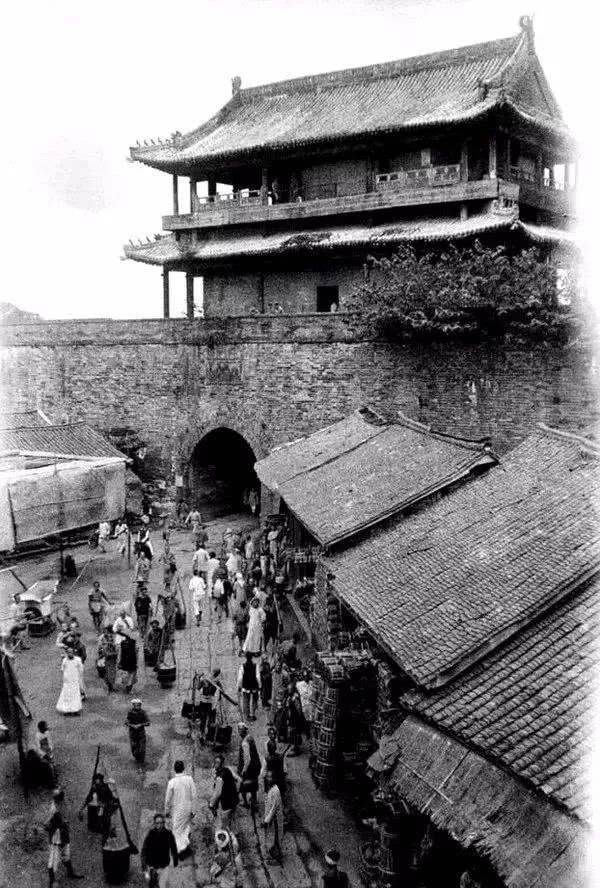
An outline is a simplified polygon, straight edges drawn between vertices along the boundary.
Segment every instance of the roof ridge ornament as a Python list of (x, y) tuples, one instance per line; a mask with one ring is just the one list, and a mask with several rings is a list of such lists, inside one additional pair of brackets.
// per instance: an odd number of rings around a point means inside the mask
[(519, 26), (526, 37), (531, 47), (534, 45), (534, 14), (530, 15), (522, 15), (519, 19)]
[(242, 80), (240, 76), (236, 75), (231, 79), (232, 95), (233, 96), (237, 95), (241, 89)]

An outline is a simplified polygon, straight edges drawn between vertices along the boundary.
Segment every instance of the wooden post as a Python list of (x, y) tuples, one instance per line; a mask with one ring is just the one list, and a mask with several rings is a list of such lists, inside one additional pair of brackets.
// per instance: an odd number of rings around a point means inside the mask
[(190, 177), (190, 213), (193, 214), (197, 211), (197, 184), (196, 179)]
[(553, 158), (548, 161), (549, 175), (549, 186), (552, 190), (555, 186), (555, 179), (554, 162)]
[(506, 167), (503, 178), (509, 180), (511, 179), (512, 153), (512, 143), (511, 139), (508, 135), (506, 138), (506, 148), (505, 159)]
[(538, 152), (536, 160), (536, 185), (539, 187), (543, 187), (544, 183), (544, 161), (542, 153)]
[(261, 201), (262, 205), (268, 205), (268, 195), (269, 175), (269, 171), (267, 167), (263, 167), (261, 173)]
[(460, 178), (462, 182), (467, 182), (469, 177), (468, 148), (468, 142), (465, 138), (461, 144), (460, 171)]
[(217, 185), (216, 178), (215, 174), (210, 174), (207, 181), (208, 193), (208, 197), (214, 197), (217, 192)]
[(494, 131), (489, 138), (489, 179), (497, 179), (497, 135)]
[(166, 319), (170, 317), (170, 303), (169, 280), (169, 271), (165, 268), (163, 268), (162, 276), (163, 278), (163, 317)]
[(188, 320), (194, 320), (194, 276), (192, 272), (186, 272), (186, 312)]
[(460, 220), (465, 222), (468, 218), (468, 206), (466, 202), (464, 202), (460, 204)]
[(175, 173), (172, 178), (173, 196), (173, 215), (179, 215), (179, 206), (178, 183), (178, 177)]

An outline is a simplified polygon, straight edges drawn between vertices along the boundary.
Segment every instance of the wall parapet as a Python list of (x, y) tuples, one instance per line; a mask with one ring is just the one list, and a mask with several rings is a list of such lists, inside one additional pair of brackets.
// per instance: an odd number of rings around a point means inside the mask
[(358, 313), (342, 313), (334, 314), (321, 313), (317, 314), (254, 315), (191, 320), (183, 319), (139, 319), (121, 320), (105, 319), (53, 320), (0, 326), (0, 342), (3, 347), (86, 345), (112, 345), (177, 344), (209, 346), (257, 342), (292, 342), (305, 343), (350, 342), (380, 339), (373, 329)]

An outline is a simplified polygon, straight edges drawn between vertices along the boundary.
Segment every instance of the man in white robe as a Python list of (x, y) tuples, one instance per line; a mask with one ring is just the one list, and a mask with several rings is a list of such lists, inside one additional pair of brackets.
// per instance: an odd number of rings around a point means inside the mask
[(174, 836), (179, 856), (189, 850), (190, 840), (190, 831), (195, 813), (197, 800), (197, 791), (193, 778), (184, 774), (184, 763), (178, 759), (174, 764), (175, 776), (168, 781), (165, 799), (165, 814), (171, 821), (171, 830)]

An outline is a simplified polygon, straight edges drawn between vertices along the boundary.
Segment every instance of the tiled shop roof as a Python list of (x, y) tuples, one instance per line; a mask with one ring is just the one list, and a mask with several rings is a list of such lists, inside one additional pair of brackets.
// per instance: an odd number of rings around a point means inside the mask
[(505, 104), (525, 118), (560, 133), (567, 133), (534, 51), (532, 38), (526, 28), (519, 36), (392, 62), (279, 82), (238, 91), (218, 113), (195, 130), (183, 136), (177, 135), (164, 144), (131, 148), (132, 159), (168, 172), (180, 172), (205, 162), (225, 161), (237, 157), (302, 149), (340, 140), (471, 120)]
[(123, 453), (116, 448), (105, 438), (88, 425), (82, 422), (67, 425), (26, 427), (0, 430), (0, 452), (15, 451), (57, 454), (75, 456), (104, 457), (118, 457), (125, 458)]
[(0, 429), (16, 429), (20, 427), (44, 427), (52, 424), (46, 415), (41, 410), (14, 411), (0, 412)]
[[(407, 801), (464, 847), (488, 858), (507, 888), (584, 888), (591, 884), (589, 845), (592, 839), (591, 830), (536, 793), (516, 778), (466, 746), (410, 715), (385, 741), (390, 753), (380, 780), (385, 789)], [(396, 755), (391, 754), (395, 745)]]
[(335, 591), (407, 673), (419, 684), (430, 688), (442, 684), (476, 662), (600, 569), (600, 547), (593, 498), (600, 482), (600, 448), (582, 438), (542, 427), (489, 471), (401, 523), (326, 559), (326, 567), (335, 574)]
[(474, 471), (477, 466), (493, 464), (495, 460), (481, 442), (471, 442), (432, 433), (424, 426), (402, 418), (392, 422), (381, 421), (368, 411), (359, 411), (348, 418), (301, 440), (280, 448), (256, 465), (257, 476), (268, 487), (276, 490), (294, 515), (322, 545), (332, 545), (425, 498)]
[(359, 225), (347, 225), (326, 229), (295, 231), (282, 231), (264, 234), (255, 230), (243, 231), (225, 228), (210, 231), (200, 240), (189, 243), (182, 240), (177, 242), (174, 235), (165, 236), (150, 243), (123, 246), (126, 257), (143, 263), (157, 265), (175, 265), (191, 261), (202, 262), (220, 261), (244, 256), (288, 255), (305, 252), (324, 252), (340, 249), (360, 249), (364, 252), (393, 247), (403, 242), (450, 241), (498, 230), (512, 229), (522, 233), (529, 240), (556, 242), (573, 245), (574, 237), (567, 232), (545, 226), (524, 225), (512, 213), (477, 213), (464, 220), (446, 217), (421, 219), (373, 226)]
[(530, 626), (450, 685), (428, 695), (417, 692), (407, 695), (406, 702), (428, 720), (452, 733), (528, 781), (578, 816), (590, 820), (592, 750), (590, 716), (599, 691), (600, 648), (597, 642), (600, 631), (600, 580), (596, 580)]

